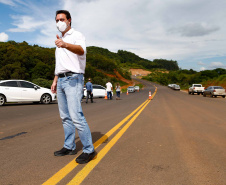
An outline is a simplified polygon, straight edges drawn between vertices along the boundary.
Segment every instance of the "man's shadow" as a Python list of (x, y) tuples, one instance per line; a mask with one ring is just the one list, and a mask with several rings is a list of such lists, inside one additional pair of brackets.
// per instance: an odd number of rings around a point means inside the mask
[[(104, 141), (103, 143), (106, 143), (108, 140), (108, 136), (105, 135), (100, 132), (92, 132), (91, 135), (92, 133), (92, 138), (93, 144), (101, 138), (103, 137)], [(76, 149), (78, 153), (81, 149), (82, 151), (83, 146), (79, 137), (76, 137), (75, 141), (76, 140), (77, 140), (76, 145)]]

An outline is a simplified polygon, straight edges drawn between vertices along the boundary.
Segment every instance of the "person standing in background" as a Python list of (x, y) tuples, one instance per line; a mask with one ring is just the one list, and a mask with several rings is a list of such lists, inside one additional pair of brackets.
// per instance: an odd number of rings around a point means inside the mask
[(109, 80), (107, 84), (106, 82), (106, 86), (107, 96), (108, 100), (111, 100), (112, 98), (112, 88), (113, 90), (111, 82)]
[(91, 103), (93, 103), (93, 88), (90, 77), (88, 81), (86, 84), (87, 95), (86, 98), (86, 103), (88, 103), (88, 99), (90, 95)]
[(115, 87), (116, 91), (116, 100), (120, 100), (120, 96), (121, 88), (118, 82), (116, 85), (116, 89)]

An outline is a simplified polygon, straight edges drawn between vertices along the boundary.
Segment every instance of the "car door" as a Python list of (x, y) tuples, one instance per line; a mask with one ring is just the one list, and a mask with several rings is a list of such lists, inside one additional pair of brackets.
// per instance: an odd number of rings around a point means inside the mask
[(25, 81), (18, 81), (20, 82), (21, 96), (22, 101), (40, 101), (41, 95), (40, 88), (29, 82)]
[(98, 86), (94, 85), (93, 84), (93, 89), (92, 94), (93, 92), (93, 97), (98, 97), (99, 95)]
[(105, 97), (105, 92), (107, 90), (103, 87), (99, 85), (93, 85), (93, 93), (94, 97)]
[(15, 81), (11, 80), (13, 81), (8, 81), (4, 82), (2, 87), (4, 95), (6, 96), (7, 102), (14, 102), (12, 101), (16, 102), (21, 100), (21, 92), (19, 86), (18, 88), (18, 84), (17, 81)]

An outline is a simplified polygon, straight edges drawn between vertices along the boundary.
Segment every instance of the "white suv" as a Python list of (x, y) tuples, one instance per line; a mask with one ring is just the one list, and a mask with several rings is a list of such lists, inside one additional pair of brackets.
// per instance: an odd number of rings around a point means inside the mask
[(56, 100), (56, 94), (53, 94), (50, 89), (44, 88), (37, 85), (33, 83), (23, 80), (1, 80), (0, 83), (0, 106), (5, 104), (7, 102), (40, 102), (44, 104), (48, 104), (51, 102)]

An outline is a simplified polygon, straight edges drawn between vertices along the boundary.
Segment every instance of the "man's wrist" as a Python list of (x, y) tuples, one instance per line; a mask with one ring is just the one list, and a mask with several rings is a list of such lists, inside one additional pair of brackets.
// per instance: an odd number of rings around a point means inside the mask
[(67, 49), (68, 47), (68, 43), (64, 42), (64, 47), (63, 48)]

